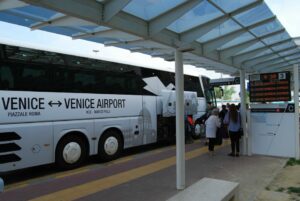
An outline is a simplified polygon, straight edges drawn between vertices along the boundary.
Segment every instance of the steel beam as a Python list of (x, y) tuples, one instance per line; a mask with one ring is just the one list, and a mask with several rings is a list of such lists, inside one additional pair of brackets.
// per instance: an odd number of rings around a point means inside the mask
[[(280, 61), (284, 59), (285, 59), (289, 60), (290, 59), (286, 57), (296, 56), (296, 55), (300, 56), (300, 52), (296, 52), (298, 53), (292, 53), (294, 54), (287, 55), (273, 59), (267, 60), (264, 62), (262, 62), (258, 64), (253, 67), (252, 68), (256, 70), (256, 69), (258, 70), (267, 66), (269, 66), (273, 64), (277, 64), (279, 60)], [(296, 58), (298, 58), (297, 56)], [(293, 57), (292, 59), (294, 59)]]
[[(221, 25), (221, 24), (230, 19), (230, 17), (234, 16), (253, 8), (253, 7), (257, 6), (263, 2), (256, 1), (252, 3), (243, 7), (237, 9), (229, 13), (225, 13), (225, 14), (216, 18), (205, 23), (188, 30), (180, 34), (180, 36), (181, 40), (189, 43), (199, 38), (210, 31), (217, 26)], [(274, 18), (275, 17), (272, 17), (272, 21)]]
[[(239, 13), (245, 12), (260, 5), (265, 1), (263, 0), (257, 0), (253, 2), (243, 6), (239, 8), (232, 12), (232, 15), (235, 15)], [(227, 13), (221, 9), (220, 8), (213, 0), (207, 0), (208, 2), (225, 14)], [(237, 11), (238, 13), (234, 13)]]
[(22, 2), (18, 0), (4, 0), (0, 1), (0, 11), (5, 10), (16, 8), (20, 7), (27, 6), (27, 4)]
[(130, 52), (135, 53), (147, 53), (155, 51), (166, 51), (167, 49), (158, 48), (152, 47), (148, 47), (150, 48), (133, 48), (130, 49), (129, 48)]
[[(39, 6), (60, 12), (67, 15), (85, 20), (102, 26), (109, 27), (115, 29), (137, 36), (141, 38), (159, 43), (165, 45), (169, 47), (177, 48), (188, 44), (180, 40), (180, 36), (177, 33), (164, 29), (149, 38), (149, 22), (129, 14), (122, 11), (119, 12), (106, 23), (103, 19), (103, 4), (97, 1), (91, 0), (66, 0), (62, 1), (58, 0), (21, 0), (27, 3), (37, 6)], [(204, 56), (209, 60), (217, 61), (218, 64), (223, 64), (226, 66), (233, 66), (232, 60), (225, 59), (223, 60), (217, 60), (214, 54)], [(195, 55), (203, 57), (202, 45), (196, 42), (191, 44), (190, 44), (195, 50), (191, 52)], [(236, 65), (235, 68), (240, 69)]]
[(20, 11), (22, 10), (10, 9), (12, 10), (8, 10), (2, 11), (11, 15), (12, 15), (27, 19), (30, 19), (34, 21), (41, 21), (45, 20), (45, 18), (32, 14), (30, 14), (26, 12)]
[(31, 30), (34, 30), (42, 28), (46, 26), (48, 26), (52, 24), (53, 23), (59, 22), (60, 21), (66, 18), (69, 19), (67, 18), (72, 18), (72, 17), (64, 15), (65, 14), (59, 14), (51, 18), (50, 19), (43, 22), (40, 22), (33, 24), (30, 26)]
[[(28, 3), (38, 6), (44, 7), (50, 9), (78, 18), (82, 19), (104, 26), (112, 28), (117, 29), (124, 32), (135, 35), (144, 39), (145, 40), (149, 39), (152, 41), (171, 47), (177, 48), (187, 44), (182, 42), (181, 43), (179, 35), (173, 32), (166, 29), (163, 30), (151, 37), (150, 39), (148, 33), (148, 22), (134, 16), (126, 13), (122, 11), (115, 15), (110, 21), (106, 22), (103, 21), (101, 16), (103, 15), (103, 5), (100, 3), (93, 0), (66, 0), (62, 1), (58, 0), (22, 0)], [(192, 53), (198, 56), (202, 56), (202, 48), (200, 44), (195, 42), (191, 44), (195, 50)], [(232, 63), (224, 61), (223, 64), (231, 65)], [(208, 58), (212, 59), (208, 55), (207, 59)], [(222, 61), (219, 62), (222, 63)]]
[(278, 62), (275, 64), (267, 66), (265, 67), (267, 68), (271, 67), (272, 69), (273, 65), (277, 65), (284, 64), (289, 62), (293, 62), (299, 60), (300, 59), (300, 55), (292, 59), (290, 59), (286, 61)]
[(285, 40), (279, 41), (268, 45), (260, 48), (258, 48), (254, 50), (248, 51), (241, 54), (236, 55), (234, 56), (234, 60), (241, 62), (245, 61), (248, 57), (248, 59), (251, 58), (251, 59), (256, 55), (266, 50), (270, 49), (275, 46), (281, 45), (286, 43), (294, 41), (291, 39), (287, 39)]
[(266, 34), (258, 38), (253, 39), (239, 44), (225, 49), (221, 50), (221, 54), (223, 58), (227, 58), (235, 55), (239, 52), (253, 45), (262, 40), (282, 33), (285, 32), (285, 29), (282, 29), (280, 30)]
[(124, 7), (129, 4), (131, 0), (109, 0), (104, 4), (103, 11), (104, 12), (103, 17), (103, 21), (108, 22), (110, 20), (121, 11)]
[(85, 33), (80, 33), (72, 36), (72, 39), (78, 39), (94, 37), (109, 37), (107, 38), (118, 36), (120, 40), (124, 40), (125, 39), (130, 41), (134, 40), (138, 40), (141, 39), (137, 37), (137, 36), (122, 32), (119, 31), (115, 29), (107, 29), (109, 30), (97, 31), (99, 32)]
[(144, 47), (144, 43), (147, 42), (143, 39), (138, 39), (140, 40), (124, 41), (108, 41), (104, 42), (104, 46), (108, 47), (112, 46), (110, 47), (126, 48), (125, 49), (127, 48), (129, 49), (136, 48), (142, 48)]
[(266, 24), (275, 20), (277, 18), (273, 16), (269, 18), (258, 22), (244, 28), (240, 29), (237, 30), (224, 35), (213, 39), (205, 42), (203, 45), (206, 52), (209, 52), (215, 50), (220, 47), (224, 45), (234, 39), (245, 33), (250, 30), (256, 27)]
[[(68, 26), (76, 24), (76, 26), (97, 25), (88, 21), (72, 17), (61, 14), (59, 14), (43, 22), (40, 22), (33, 24), (30, 26), (31, 30), (35, 30), (40, 29), (47, 26)], [(83, 28), (76, 27), (76, 29), (78, 29), (80, 31), (86, 32), (87, 30)], [(72, 29), (75, 29), (73, 25)]]
[(182, 16), (193, 8), (199, 4), (203, 2), (203, 0), (188, 0), (190, 1), (185, 1), (185, 2), (173, 8), (167, 12), (165, 12), (151, 20), (150, 19), (149, 26), (149, 35), (151, 36), (156, 34), (164, 29), (176, 20)]
[[(213, 1), (211, 0), (207, 0), (219, 10), (224, 13), (226, 13), (224, 9), (222, 8), (217, 4)], [(243, 27), (245, 26), (241, 23), (235, 18), (231, 18), (233, 21), (242, 27)], [(262, 40), (258, 40), (262, 43), (263, 43), (266, 47), (269, 46), (267, 43)], [(250, 31), (248, 32), (257, 39), (259, 38), (255, 35), (255, 34)], [(223, 58), (223, 60), (221, 56), (221, 59), (222, 61), (226, 61), (226, 58)], [(232, 59), (232, 65), (236, 66), (236, 63), (235, 65)], [(273, 51), (272, 48), (271, 50)]]
[(261, 70), (261, 72), (265, 72), (276, 71), (288, 66), (292, 65), (293, 64), (299, 63), (300, 61), (299, 59), (294, 59), (296, 60), (291, 60), (287, 62), (288, 61), (281, 62), (275, 65), (270, 66), (265, 68)]
[(181, 40), (185, 42), (189, 43), (199, 38), (213, 29), (217, 26), (221, 24), (227, 20), (228, 20), (228, 17), (224, 16), (222, 16), (208, 22), (198, 26), (194, 28), (193, 28), (181, 33), (180, 36)]
[[(294, 46), (292, 47), (284, 48), (284, 49), (277, 51), (272, 52), (268, 54), (256, 57), (252, 57), (250, 56), (243, 58), (241, 57), (239, 58), (240, 60), (237, 59), (239, 63), (242, 63), (244, 67), (245, 66), (247, 67), (255, 65), (265, 61), (273, 58), (274, 56), (279, 57), (277, 54), (283, 52), (298, 48), (296, 47), (298, 46)], [(300, 52), (300, 49), (299, 50)], [(248, 60), (245, 60), (246, 59)], [(244, 62), (241, 62), (242, 61)]]
[(77, 1), (69, 0), (63, 0), (65, 1), (57, 0), (21, 0), (26, 3), (30, 4), (47, 8), (75, 17), (89, 21), (99, 25), (102, 21), (103, 9), (102, 10), (103, 5), (93, 0), (75, 0)]

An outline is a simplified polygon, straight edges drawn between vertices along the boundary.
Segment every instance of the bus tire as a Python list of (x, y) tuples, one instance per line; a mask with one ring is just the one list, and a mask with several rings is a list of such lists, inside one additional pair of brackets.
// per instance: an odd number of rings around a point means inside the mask
[(80, 166), (85, 160), (87, 156), (87, 145), (84, 139), (81, 137), (77, 135), (69, 135), (64, 137), (59, 141), (59, 142), (56, 149), (56, 159), (55, 161), (58, 167), (65, 170), (70, 169), (72, 169)]
[(192, 138), (195, 139), (200, 139), (201, 135), (201, 129), (200, 131), (201, 127), (201, 126), (199, 122), (196, 122), (194, 126), (194, 131), (192, 133)]
[(99, 141), (98, 148), (98, 155), (101, 161), (110, 161), (115, 159), (119, 156), (123, 149), (123, 143), (120, 132), (111, 129), (104, 132)]

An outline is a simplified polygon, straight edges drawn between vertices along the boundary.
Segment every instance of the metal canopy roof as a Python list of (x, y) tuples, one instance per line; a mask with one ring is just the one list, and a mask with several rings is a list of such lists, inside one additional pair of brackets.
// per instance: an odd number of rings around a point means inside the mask
[(150, 55), (154, 57), (161, 57), (168, 61), (174, 60), (174, 47), (186, 52), (184, 56), (184, 63), (228, 74), (235, 74), (240, 68), (249, 73), (256, 72), (263, 72), (284, 70), (294, 64), (300, 63), (300, 49), (273, 14), (263, 0), (62, 0), (0, 0), (0, 20), (28, 27), (34, 30), (38, 29), (46, 31), (69, 36), (75, 39), (82, 39), (99, 43), (109, 46), (114, 46), (127, 49), (133, 52), (138, 52)]

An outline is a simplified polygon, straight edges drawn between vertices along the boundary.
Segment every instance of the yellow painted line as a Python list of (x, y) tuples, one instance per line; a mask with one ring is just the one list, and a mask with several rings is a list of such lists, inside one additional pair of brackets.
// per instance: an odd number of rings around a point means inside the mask
[(48, 175), (35, 178), (24, 181), (25, 182), (20, 182), (12, 184), (5, 186), (5, 189), (6, 191), (13, 190), (25, 187), (29, 185), (30, 185), (30, 183), (41, 180), (45, 180), (53, 178), (62, 178), (64, 177), (73, 175), (88, 171), (89, 169), (85, 167), (81, 168), (79, 168), (75, 170), (71, 170), (59, 173), (56, 173)]
[(109, 166), (117, 164), (119, 164), (127, 162), (135, 158), (133, 156), (129, 156), (127, 157), (122, 158), (109, 162), (107, 165)]
[(166, 150), (160, 149), (154, 151), (151, 153), (158, 154), (156, 153), (161, 153)]
[(43, 176), (36, 178), (31, 179), (21, 182), (19, 182), (11, 184), (5, 186), (5, 190), (8, 191), (13, 190), (24, 187), (30, 185), (30, 183), (38, 180), (45, 179), (49, 179), (53, 177), (50, 175), (46, 175), (48, 176)]
[(65, 173), (56, 175), (55, 178), (63, 178), (69, 176), (75, 175), (81, 173), (89, 171), (89, 168), (85, 168), (87, 167), (80, 169), (78, 169), (66, 172)]
[[(8, 185), (5, 186), (5, 191), (8, 191), (17, 189), (25, 187), (29, 185), (30, 185), (31, 182), (37, 181), (42, 179), (61, 178), (62, 178), (86, 172), (94, 167), (99, 166), (99, 164), (93, 164), (95, 165), (90, 165), (86, 167), (80, 168), (74, 169), (76, 170), (71, 170), (58, 173), (54, 173), (49, 175), (39, 177), (32, 179), (27, 180), (24, 182), (20, 182)], [(134, 155), (126, 157), (123, 157), (107, 163), (102, 163), (101, 166), (103, 165), (110, 166), (112, 165), (124, 163), (134, 159), (134, 156), (141, 154), (142, 153), (139, 153)], [(153, 151), (149, 151), (149, 153), (154, 154), (156, 150), (151, 150)], [(176, 146), (172, 146), (170, 149), (174, 147)], [(162, 149), (166, 149), (165, 147)]]
[[(65, 201), (69, 201), (81, 198), (112, 187), (118, 185), (131, 181), (136, 179), (150, 174), (172, 166), (176, 163), (176, 157), (174, 156), (169, 158), (162, 160), (137, 168), (124, 172), (114, 175), (93, 181), (80, 185), (62, 190), (33, 199), (30, 201), (58, 201), (56, 200)], [(186, 160), (194, 158), (208, 152), (207, 147), (203, 147), (186, 153)], [(219, 149), (221, 146), (215, 149)]]
[(25, 187), (29, 185), (30, 184), (26, 181), (27, 182), (23, 182), (17, 183), (13, 185), (9, 185), (5, 186), (5, 192), (8, 191), (16, 189)]

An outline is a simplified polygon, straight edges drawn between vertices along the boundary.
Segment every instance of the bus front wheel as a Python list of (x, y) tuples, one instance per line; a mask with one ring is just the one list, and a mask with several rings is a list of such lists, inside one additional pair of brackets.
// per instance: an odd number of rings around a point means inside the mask
[(202, 129), (203, 125), (202, 125), (198, 122), (196, 121), (195, 125), (194, 126), (194, 131), (192, 135), (193, 139), (200, 139), (200, 138), (203, 134), (203, 127)]
[(82, 138), (78, 136), (74, 135), (70, 135), (61, 139), (57, 146), (56, 153), (56, 163), (60, 168), (65, 169), (72, 169), (77, 167), (81, 165), (84, 160), (86, 159), (87, 153), (87, 148), (86, 144)]
[(102, 135), (99, 142), (98, 151), (99, 158), (104, 161), (109, 161), (117, 158), (120, 154), (123, 148), (123, 145), (120, 133), (114, 130), (108, 130)]

